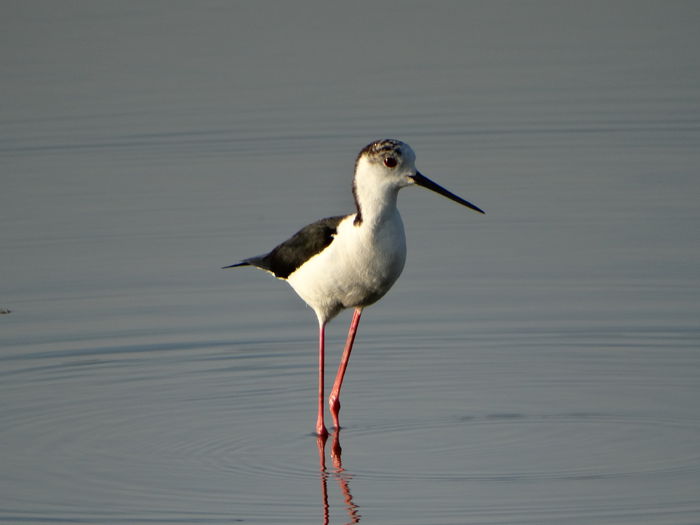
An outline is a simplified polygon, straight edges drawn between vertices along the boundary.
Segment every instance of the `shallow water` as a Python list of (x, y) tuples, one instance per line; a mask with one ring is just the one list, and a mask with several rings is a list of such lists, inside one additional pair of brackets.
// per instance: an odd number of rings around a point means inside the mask
[[(2, 22), (8, 45), (0, 46), (5, 99), (1, 115), (0, 271), (0, 348), (0, 523), (125, 523), (634, 524), (696, 524), (700, 519), (700, 324), (700, 177), (700, 59), (696, 4), (474, 4), (329, 6), (148, 3), (24, 3), (8, 8)], [(408, 265), (392, 292), (364, 314), (342, 395), (342, 431), (323, 446), (313, 436), (317, 322), (288, 286), (252, 269), (218, 270), (222, 266), (270, 248), (310, 220), (352, 210), (350, 183), (354, 156), (370, 139), (399, 137), (415, 147), (420, 171), (487, 210), (483, 217), (420, 189), (406, 189), (399, 197), (409, 243)], [(328, 376), (334, 373), (350, 315), (344, 312), (328, 329)]]

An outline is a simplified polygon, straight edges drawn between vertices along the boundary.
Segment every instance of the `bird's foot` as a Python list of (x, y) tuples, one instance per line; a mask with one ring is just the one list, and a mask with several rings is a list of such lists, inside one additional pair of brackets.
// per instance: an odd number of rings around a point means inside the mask
[(329, 435), (329, 433), (326, 428), (324, 422), (321, 420), (319, 420), (316, 425), (316, 430), (315, 432), (317, 436), (325, 440)]

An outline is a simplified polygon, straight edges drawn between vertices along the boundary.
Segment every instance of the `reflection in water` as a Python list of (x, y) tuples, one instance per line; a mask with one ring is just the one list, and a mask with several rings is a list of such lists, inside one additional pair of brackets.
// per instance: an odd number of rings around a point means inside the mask
[[(331, 457), (334, 468), (332, 474), (336, 481), (343, 495), (345, 505), (345, 509), (350, 519), (347, 523), (359, 523), (361, 517), (358, 512), (358, 507), (354, 502), (350, 491), (349, 482), (352, 477), (342, 466), (342, 451), (339, 438), (340, 430), (336, 430), (332, 440), (331, 453)], [(328, 484), (329, 474), (326, 467), (325, 454), (325, 447), (328, 436), (317, 436), (317, 443), (319, 455), (320, 473), (322, 499), (323, 517), (323, 524), (328, 525), (330, 512), (328, 500)]]

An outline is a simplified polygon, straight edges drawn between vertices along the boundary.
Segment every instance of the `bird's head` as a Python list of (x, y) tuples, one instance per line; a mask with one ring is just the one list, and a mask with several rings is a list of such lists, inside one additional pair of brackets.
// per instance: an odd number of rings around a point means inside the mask
[(415, 153), (409, 145), (394, 139), (385, 139), (372, 142), (359, 152), (355, 165), (355, 177), (376, 187), (383, 187), (399, 189), (414, 183), (413, 178), (418, 172), (415, 166)]
[(426, 188), (480, 213), (485, 213), (480, 208), (452, 193), (423, 175), (417, 169), (415, 165), (416, 156), (412, 148), (407, 144), (395, 139), (382, 139), (371, 143), (361, 150), (356, 160), (355, 169), (354, 191), (357, 201), (364, 200), (364, 196), (358, 199), (358, 193), (380, 195), (396, 195), (399, 189), (414, 184)]

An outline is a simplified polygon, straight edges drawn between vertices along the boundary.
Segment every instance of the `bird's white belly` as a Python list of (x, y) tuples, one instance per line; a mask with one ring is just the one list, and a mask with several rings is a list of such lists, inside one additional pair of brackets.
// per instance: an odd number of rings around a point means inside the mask
[(385, 222), (379, 227), (372, 229), (365, 225), (355, 226), (352, 222), (352, 215), (339, 224), (337, 236), (327, 248), (310, 259), (288, 277), (288, 282), (302, 299), (313, 308), (322, 321), (327, 321), (346, 308), (367, 306), (379, 300), (391, 287), (400, 275), (404, 266), (406, 254), (405, 234), (401, 219), (397, 212), (395, 216)]

